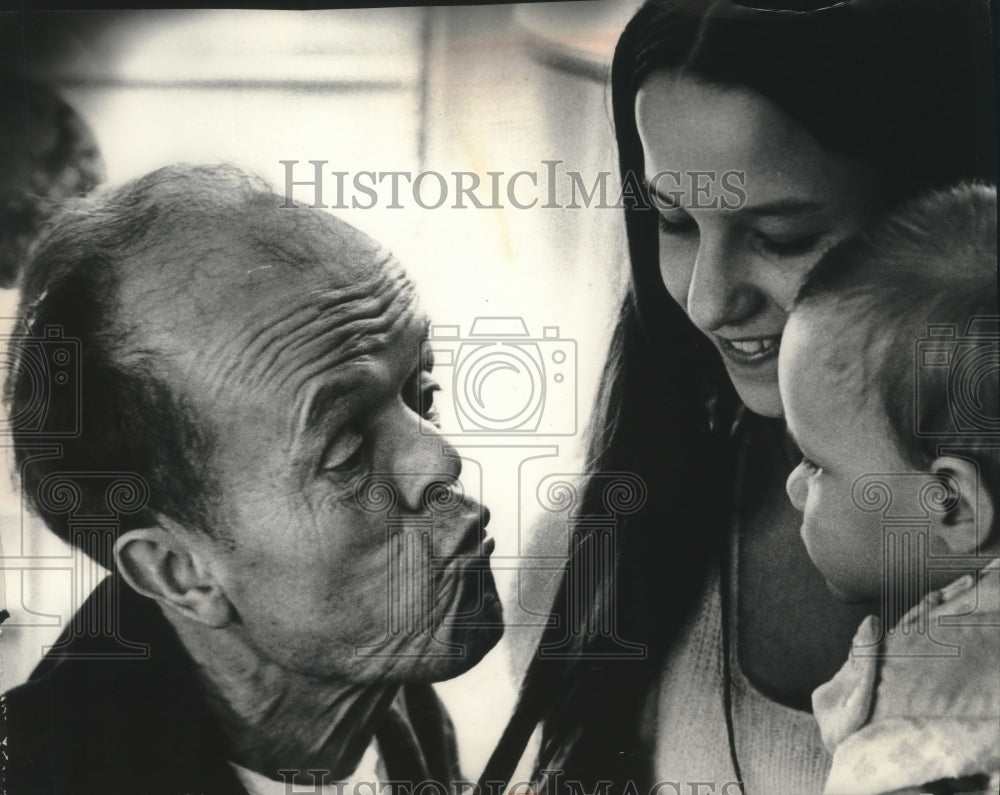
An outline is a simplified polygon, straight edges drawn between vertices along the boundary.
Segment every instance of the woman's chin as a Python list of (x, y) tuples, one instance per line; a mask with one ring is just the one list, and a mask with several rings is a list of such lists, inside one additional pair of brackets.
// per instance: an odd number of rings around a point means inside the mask
[(783, 417), (783, 410), (776, 377), (773, 381), (768, 382), (750, 381), (730, 372), (734, 386), (741, 400), (748, 410), (765, 417), (778, 418)]

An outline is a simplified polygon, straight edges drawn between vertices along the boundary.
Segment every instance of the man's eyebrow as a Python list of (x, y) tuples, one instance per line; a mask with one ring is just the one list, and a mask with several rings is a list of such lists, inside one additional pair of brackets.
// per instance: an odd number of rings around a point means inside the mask
[[(325, 382), (316, 388), (309, 397), (300, 415), (300, 419), (296, 427), (296, 437), (312, 434), (322, 428), (335, 409), (337, 404), (349, 392), (349, 382), (345, 383), (343, 378), (335, 378), (335, 380)], [(414, 374), (420, 370), (430, 370), (433, 365), (433, 355), (430, 347), (421, 344), (429, 339), (431, 324), (430, 318), (423, 318), (420, 334), (422, 356), (419, 367), (414, 367)], [(342, 375), (344, 374), (343, 365), (338, 366)]]
[(430, 338), (431, 319), (428, 317), (423, 318), (423, 328), (420, 341), (421, 349), (419, 370), (429, 372), (433, 370), (435, 360), (432, 346), (426, 344)]
[(344, 385), (333, 382), (329, 382), (320, 386), (311, 394), (305, 407), (300, 415), (301, 419), (297, 426), (296, 437), (311, 434), (323, 426), (325, 420), (329, 417), (338, 398), (344, 395)]

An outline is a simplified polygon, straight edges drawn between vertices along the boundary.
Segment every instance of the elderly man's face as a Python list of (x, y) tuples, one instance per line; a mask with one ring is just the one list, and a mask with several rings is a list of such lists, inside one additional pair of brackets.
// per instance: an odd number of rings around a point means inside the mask
[(477, 663), (502, 634), (499, 600), (487, 563), (493, 540), (484, 539), (485, 509), (465, 498), (453, 499), (461, 464), (454, 450), (418, 410), (435, 384), (418, 365), (427, 322), (417, 308), (411, 285), (366, 237), (330, 220), (304, 244), (315, 256), (315, 267), (292, 267), (267, 253), (198, 276), (189, 293), (197, 315), (214, 314), (209, 333), (193, 346), (197, 354), (176, 353), (197, 410), (206, 413), (219, 438), (211, 464), (221, 497), (217, 533), (232, 543), (211, 543), (214, 571), (233, 607), (236, 629), (263, 657), (313, 676), (333, 676), (357, 682), (435, 680), (457, 675)]

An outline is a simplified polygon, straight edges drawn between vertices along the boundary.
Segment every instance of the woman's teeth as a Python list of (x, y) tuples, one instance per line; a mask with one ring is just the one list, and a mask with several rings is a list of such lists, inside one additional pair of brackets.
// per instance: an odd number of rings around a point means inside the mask
[(757, 354), (777, 347), (778, 343), (777, 337), (768, 339), (744, 340), (735, 340), (731, 341), (732, 346), (737, 350), (749, 354)]
[(721, 340), (723, 350), (732, 357), (744, 362), (755, 362), (773, 358), (778, 352), (780, 345), (780, 334), (775, 336), (737, 340)]

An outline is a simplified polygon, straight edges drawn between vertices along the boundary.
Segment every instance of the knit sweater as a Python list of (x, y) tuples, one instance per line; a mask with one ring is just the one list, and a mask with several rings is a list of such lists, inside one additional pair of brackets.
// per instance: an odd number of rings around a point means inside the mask
[[(666, 783), (661, 792), (701, 793), (705, 795), (739, 795), (726, 718), (726, 667), (723, 662), (721, 579), (717, 573), (709, 577), (697, 611), (689, 619), (662, 672), (657, 698), (658, 714), (654, 767), (656, 781)], [(729, 615), (729, 672), (733, 741), (746, 795), (820, 795), (831, 762), (813, 715), (778, 704), (760, 693), (740, 670), (735, 650), (738, 646), (735, 615)], [(729, 582), (732, 605), (736, 591), (737, 538), (734, 533)]]

